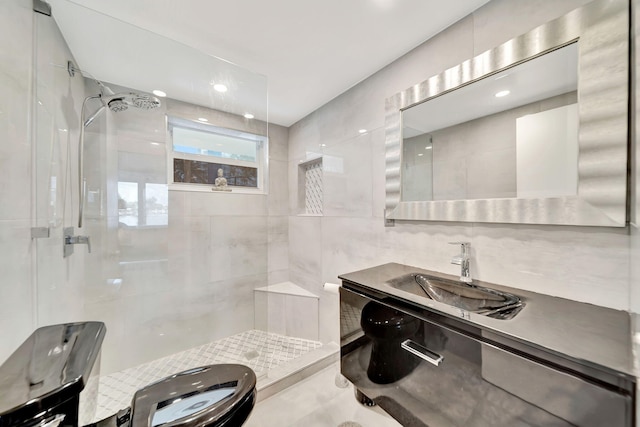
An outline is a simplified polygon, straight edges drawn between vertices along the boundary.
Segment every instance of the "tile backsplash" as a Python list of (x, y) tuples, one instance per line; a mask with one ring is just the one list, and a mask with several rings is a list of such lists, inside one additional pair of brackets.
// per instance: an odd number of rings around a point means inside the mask
[[(323, 282), (334, 281), (339, 274), (389, 262), (398, 262), (455, 275), (459, 273), (459, 267), (449, 263), (457, 249), (447, 243), (454, 241), (470, 241), (472, 250), (471, 275), (481, 280), (623, 310), (629, 310), (630, 275), (629, 230), (624, 228), (549, 226), (397, 221), (394, 227), (385, 228), (383, 222), (385, 190), (385, 141), (384, 118), (386, 98), (481, 52), (587, 3), (580, 0), (563, 2), (495, 0), (456, 23), (290, 127), (289, 150), (290, 192), (296, 192), (296, 182), (291, 178), (300, 162), (312, 156), (322, 156), (352, 167), (324, 172), (324, 217), (318, 218), (290, 217), (290, 279), (313, 292), (319, 292)], [(337, 330), (335, 318), (321, 311), (321, 330)], [(295, 200), (290, 199), (290, 212), (295, 213)], [(359, 128), (369, 129), (365, 135), (358, 135)], [(495, 24), (509, 21), (508, 25)]]

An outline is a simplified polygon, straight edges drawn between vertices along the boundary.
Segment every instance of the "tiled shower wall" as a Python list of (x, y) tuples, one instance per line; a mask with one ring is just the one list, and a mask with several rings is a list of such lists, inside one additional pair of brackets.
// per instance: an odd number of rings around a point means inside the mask
[[(87, 129), (86, 157), (89, 194), (85, 227), (78, 233), (91, 235), (92, 253), (88, 255), (86, 246), (76, 245), (73, 257), (62, 259), (62, 227), (75, 224), (77, 199), (75, 175), (80, 106), (85, 94), (98, 93), (94, 82), (67, 74), (66, 61), (73, 58), (52, 18), (33, 14), (31, 0), (7, 0), (0, 4), (1, 43), (0, 60), (0, 159), (4, 172), (0, 188), (0, 266), (4, 279), (0, 286), (0, 364), (39, 325), (70, 321), (105, 320), (108, 330), (103, 351), (102, 373), (108, 373), (242, 331), (266, 326), (254, 324), (253, 289), (288, 279), (288, 246), (287, 129), (216, 112), (167, 99), (162, 110), (104, 114)], [(217, 194), (169, 191), (168, 226), (144, 229), (119, 225), (117, 182), (135, 176), (152, 183), (166, 183), (165, 112), (189, 117), (209, 117), (211, 123), (270, 135), (269, 195)], [(35, 106), (36, 116), (30, 117), (32, 73), (38, 72), (38, 88), (42, 103)], [(31, 225), (49, 226), (53, 232), (49, 239), (30, 240)], [(37, 50), (38, 70), (33, 70), (34, 34), (42, 48)], [(36, 171), (32, 170), (32, 153), (37, 154)], [(31, 191), (40, 201), (32, 208)], [(64, 193), (64, 180), (69, 180), (69, 193)], [(37, 123), (32, 139), (30, 123)]]
[[(398, 262), (452, 274), (459, 274), (459, 267), (449, 263), (451, 258), (458, 249), (447, 242), (470, 241), (472, 250), (471, 273), (478, 279), (619, 309), (629, 309), (629, 229), (619, 228), (422, 222), (396, 222), (395, 227), (385, 228), (383, 222), (385, 190), (385, 100), (396, 93), (499, 44), (585, 4), (585, 0), (558, 1), (548, 0), (493, 0), (290, 127), (289, 151), (290, 219), (290, 280), (321, 296), (321, 329), (325, 340), (336, 339), (338, 329), (335, 296), (320, 292), (322, 283), (336, 281), (339, 274), (388, 262)], [(324, 171), (324, 217), (307, 217), (294, 215), (297, 208), (297, 163), (321, 155), (341, 166)], [(369, 130), (363, 136), (357, 132), (362, 128)]]
[(31, 224), (31, 155), (29, 117), (31, 83), (33, 30), (31, 2), (16, 0), (0, 1), (0, 42), (2, 46), (0, 53), (0, 166), (3, 172), (0, 176), (0, 270), (2, 277), (0, 288), (0, 360), (4, 360), (33, 329), (34, 317), (33, 293), (31, 287), (31, 241), (29, 231)]
[[(0, 4), (0, 19), (2, 51), (0, 62), (0, 139), (0, 160), (3, 170), (0, 194), (0, 268), (3, 278), (0, 288), (0, 360), (4, 360), (39, 324), (50, 323), (51, 319), (84, 320), (82, 284), (86, 282), (86, 247), (82, 248), (74, 258), (62, 259), (62, 229), (73, 224), (75, 217), (71, 196), (77, 202), (77, 194), (64, 193), (77, 185), (76, 176), (68, 171), (77, 170), (76, 153), (79, 117), (77, 113), (85, 96), (83, 79), (71, 79), (66, 69), (67, 61), (72, 57), (59, 31), (50, 18), (32, 12), (32, 1), (10, 0)], [(31, 227), (49, 228), (50, 238), (31, 239)], [(87, 140), (97, 141), (95, 136), (88, 135)], [(36, 140), (42, 142), (41, 149), (36, 148)], [(39, 77), (36, 84), (33, 77), (36, 73)], [(34, 203), (36, 193), (42, 196)]]

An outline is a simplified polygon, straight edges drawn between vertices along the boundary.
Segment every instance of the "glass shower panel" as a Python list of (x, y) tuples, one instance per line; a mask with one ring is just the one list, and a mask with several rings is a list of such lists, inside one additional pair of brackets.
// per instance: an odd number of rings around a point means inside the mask
[[(263, 378), (268, 368), (266, 299), (255, 298), (255, 290), (268, 286), (268, 211), (266, 194), (172, 188), (169, 154), (171, 136), (167, 124), (170, 117), (193, 121), (204, 118), (214, 126), (267, 136), (267, 79), (153, 33), (127, 24), (65, 0), (53, 1), (53, 18), (37, 14), (35, 143), (36, 147), (36, 213), (38, 225), (51, 229), (51, 238), (37, 240), (37, 325), (84, 320), (103, 320), (108, 330), (103, 346), (101, 375), (105, 378), (124, 371), (142, 385), (179, 370), (212, 363), (234, 362), (249, 365)], [(160, 105), (152, 109), (138, 108), (132, 93), (150, 97), (153, 90), (162, 89), (168, 96), (158, 98)], [(73, 234), (89, 237), (90, 245), (72, 244), (73, 254), (63, 258), (63, 240), (73, 226)], [(84, 125), (84, 178), (78, 179), (78, 143)], [(78, 229), (79, 184), (85, 190), (84, 224)], [(123, 402), (113, 401), (112, 406), (127, 404), (135, 389), (123, 391)], [(229, 90), (223, 94), (215, 90), (213, 83), (225, 82)], [(83, 109), (86, 117), (95, 117), (91, 122), (80, 123)], [(117, 109), (107, 103), (121, 95)], [(247, 111), (257, 119), (245, 119)], [(106, 38), (96, 28), (109, 32)], [(70, 74), (67, 61), (73, 64)]]
[(35, 269), (36, 291), (36, 327), (42, 325), (81, 320), (85, 318), (82, 299), (85, 265), (86, 248), (78, 248), (76, 257), (63, 259), (63, 242), (64, 227), (71, 227), (77, 212), (77, 176), (75, 172), (77, 168), (78, 109), (85, 95), (84, 82), (80, 79), (73, 79), (67, 71), (67, 62), (72, 56), (52, 18), (39, 14), (34, 14), (34, 34), (35, 56), (34, 112), (33, 141), (35, 148), (35, 160), (34, 177), (36, 193), (35, 202), (35, 226), (49, 229), (49, 238), (35, 239), (37, 261)]

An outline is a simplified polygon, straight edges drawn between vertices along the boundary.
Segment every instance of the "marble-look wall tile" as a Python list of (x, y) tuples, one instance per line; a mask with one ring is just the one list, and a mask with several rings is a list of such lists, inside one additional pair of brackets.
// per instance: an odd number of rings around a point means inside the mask
[(294, 295), (285, 295), (285, 305), (283, 310), (286, 321), (285, 335), (317, 341), (319, 337), (319, 298), (307, 297), (302, 297)]
[(319, 289), (321, 277), (322, 259), (322, 233), (321, 229), (322, 217), (302, 216), (291, 216), (289, 219), (289, 261), (290, 277), (292, 282), (313, 293), (317, 293)]
[(269, 179), (268, 212), (269, 215), (288, 215), (289, 211), (289, 189), (288, 182), (289, 178), (288, 163), (288, 128), (276, 125), (269, 125)]
[[(397, 262), (455, 275), (459, 275), (460, 267), (449, 262), (460, 249), (447, 243), (454, 241), (470, 241), (472, 245), (472, 274), (479, 279), (616, 308), (628, 307), (624, 296), (628, 289), (628, 237), (624, 229), (597, 229), (547, 226), (529, 227), (459, 223), (397, 221), (394, 227), (384, 228), (382, 218), (385, 202), (385, 150), (384, 111), (385, 99), (477, 54), (586, 3), (582, 0), (570, 1), (559, 5), (551, 0), (523, 1), (496, 0), (489, 3), (471, 15), (461, 20), (293, 125), (289, 133), (289, 203), (292, 214), (297, 212), (298, 163), (312, 155), (321, 156), (339, 149), (345, 164), (358, 161), (371, 163), (371, 180), (349, 179), (349, 184), (360, 186), (354, 194), (363, 194), (371, 187), (371, 201), (361, 200), (355, 210), (343, 209), (344, 187), (332, 182), (324, 187), (329, 208), (337, 207), (331, 216), (310, 219), (292, 216), (290, 231), (290, 280), (316, 292), (324, 281), (335, 281), (337, 275), (387, 262)], [(337, 302), (321, 296), (320, 335), (322, 340), (335, 340), (337, 328), (333, 316), (337, 311)], [(370, 143), (360, 151), (349, 151), (354, 129), (360, 126), (369, 130)], [(317, 236), (318, 226), (321, 230), (321, 242)], [(321, 246), (321, 256), (317, 254), (317, 245)]]
[(267, 285), (271, 285), (287, 281), (291, 280), (290, 279), (288, 264), (286, 269), (269, 271), (268, 274), (268, 280)]
[(232, 278), (267, 273), (267, 247), (268, 243), (267, 217), (253, 216), (238, 217), (232, 216), (215, 216), (210, 218), (211, 224), (211, 257), (209, 261), (210, 277), (211, 281), (227, 280)]
[(594, 304), (625, 310), (629, 308), (629, 242), (628, 229), (529, 226), (515, 225), (474, 225), (472, 241), (473, 255), (472, 274), (487, 281)]
[(169, 260), (168, 261), (169, 275), (173, 283), (188, 287), (195, 286), (209, 281), (210, 274), (209, 263), (211, 256), (211, 223), (209, 217), (198, 216), (194, 217), (189, 216), (173, 215), (170, 208), (168, 236), (170, 243), (168, 247)]
[(289, 211), (289, 196), (288, 177), (289, 173), (288, 168), (288, 161), (278, 160), (271, 159), (269, 166), (269, 183), (268, 206), (268, 215), (288, 215)]
[(228, 280), (205, 283), (200, 286), (187, 289), (176, 288), (169, 292), (160, 292), (150, 295), (132, 297), (124, 301), (126, 312), (124, 321), (126, 326), (121, 346), (129, 350), (122, 357), (118, 370), (180, 351), (253, 328), (254, 324), (254, 289), (265, 283), (267, 275), (262, 275), (240, 277)]
[(27, 219), (30, 214), (30, 195), (31, 147), (28, 137), (30, 131), (28, 122), (31, 92), (31, 68), (33, 35), (32, 14), (26, 2), (11, 0), (0, 4), (0, 38), (3, 48), (0, 58), (0, 136), (3, 142), (0, 146), (0, 162), (3, 172), (0, 178), (0, 220), (16, 219)]
[(324, 149), (323, 162), (323, 199), (324, 203), (323, 216), (348, 216), (365, 217), (371, 215), (372, 195), (372, 186), (366, 184), (372, 181), (371, 134), (366, 133), (335, 145), (329, 145)]
[(289, 267), (289, 247), (288, 243), (289, 229), (289, 217), (284, 215), (280, 216), (268, 216), (268, 270), (269, 272), (281, 270), (287, 270)]
[(33, 95), (31, 91), (31, 73), (33, 53), (33, 14), (31, 4), (20, 0), (9, 0), (0, 3), (0, 41), (3, 47), (0, 57), (0, 141), (0, 162), (3, 172), (0, 178), (0, 269), (4, 277), (0, 287), (0, 325), (5, 325), (0, 330), (0, 364), (11, 354), (34, 329), (34, 313), (31, 263), (33, 247), (30, 237), (31, 215), (31, 142), (29, 138), (29, 115), (30, 101)]
[(260, 330), (267, 331), (269, 327), (269, 298), (270, 294), (267, 292), (254, 291), (254, 328)]
[(263, 330), (273, 333), (318, 341), (319, 331), (318, 326), (319, 304), (319, 298), (311, 295), (299, 295), (294, 292), (288, 293), (278, 290), (263, 288), (256, 290), (254, 294), (256, 327)]
[(30, 226), (30, 220), (0, 220), (0, 248), (0, 269), (3, 273), (3, 278), (0, 287), (0, 325), (4, 325), (0, 330), (0, 364), (11, 354), (34, 329), (33, 318), (33, 302), (31, 263), (35, 242), (31, 241), (29, 232)]
[(185, 215), (192, 216), (243, 215), (262, 215), (266, 216), (268, 212), (267, 205), (267, 196), (263, 195), (243, 194), (238, 194), (218, 192), (215, 193), (190, 191), (185, 193), (185, 204), (184, 202)]
[(274, 124), (268, 124), (269, 148), (269, 156), (270, 160), (276, 160), (285, 161), (289, 160), (288, 153), (288, 149), (289, 129), (285, 127)]

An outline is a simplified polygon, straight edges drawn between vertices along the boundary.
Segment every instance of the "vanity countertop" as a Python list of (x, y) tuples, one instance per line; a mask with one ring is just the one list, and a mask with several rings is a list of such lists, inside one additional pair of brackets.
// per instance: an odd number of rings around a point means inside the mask
[(465, 311), (430, 299), (425, 305), (425, 298), (397, 289), (387, 284), (390, 279), (411, 273), (421, 273), (458, 281), (458, 277), (410, 266), (394, 263), (389, 263), (380, 266), (341, 275), (339, 279), (357, 284), (412, 303), (418, 304), (423, 308), (468, 322), (484, 330), (521, 341), (551, 352), (566, 356), (578, 362), (628, 375), (634, 377), (631, 336), (631, 319), (628, 312), (608, 308), (475, 280), (474, 284), (509, 292), (519, 296), (526, 305), (513, 319), (505, 320), (496, 319)]

